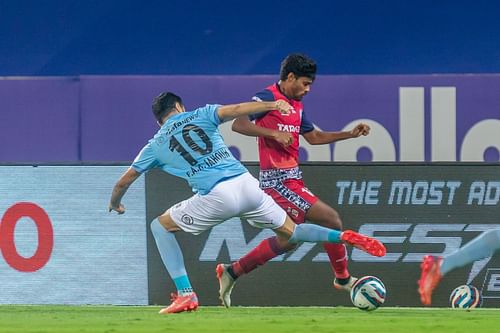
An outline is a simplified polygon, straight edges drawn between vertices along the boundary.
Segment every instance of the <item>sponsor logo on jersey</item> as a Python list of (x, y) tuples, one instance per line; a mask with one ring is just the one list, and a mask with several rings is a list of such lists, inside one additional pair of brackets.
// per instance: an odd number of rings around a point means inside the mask
[(277, 126), (278, 126), (278, 130), (287, 132), (292, 133), (299, 133), (300, 131), (300, 126), (289, 125), (278, 123)]

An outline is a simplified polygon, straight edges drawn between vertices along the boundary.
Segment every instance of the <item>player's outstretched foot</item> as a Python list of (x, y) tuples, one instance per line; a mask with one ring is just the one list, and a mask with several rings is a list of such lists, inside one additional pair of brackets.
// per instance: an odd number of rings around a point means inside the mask
[(431, 305), (432, 293), (439, 283), (442, 277), (440, 270), (440, 268), (443, 258), (430, 255), (424, 256), (421, 266), (421, 276), (418, 282), (418, 290), (422, 304), (427, 306)]
[(167, 307), (160, 310), (159, 313), (162, 314), (178, 313), (188, 311), (195, 311), (198, 307), (198, 299), (196, 293), (192, 293), (187, 295), (180, 296), (176, 293), (172, 293), (171, 296), (172, 303)]
[[(340, 279), (335, 278), (333, 284), (334, 287), (339, 290), (344, 290), (348, 292), (350, 292), (350, 291), (355, 283), (358, 279), (354, 277), (350, 276), (346, 282), (342, 281), (343, 279), (338, 280)], [(340, 283), (343, 282), (345, 283)]]
[(228, 272), (227, 269), (231, 266), (228, 264), (218, 264), (216, 267), (216, 272), (217, 278), (219, 282), (219, 298), (224, 306), (228, 309), (231, 305), (231, 293), (235, 283), (235, 281)]
[(341, 235), (341, 239), (342, 241), (370, 254), (374, 256), (381, 257), (386, 254), (386, 249), (384, 245), (379, 241), (375, 239), (358, 233), (351, 230), (344, 230)]

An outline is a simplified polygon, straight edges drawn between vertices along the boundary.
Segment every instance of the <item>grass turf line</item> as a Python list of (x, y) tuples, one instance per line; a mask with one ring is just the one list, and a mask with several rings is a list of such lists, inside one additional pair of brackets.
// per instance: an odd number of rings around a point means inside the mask
[(477, 309), (469, 312), (455, 309), (434, 309), (406, 308), (381, 308), (372, 312), (364, 312), (354, 308), (341, 307), (236, 307), (229, 309), (218, 307), (201, 307), (197, 312), (168, 315), (158, 315), (159, 307), (153, 306), (21, 306), (0, 306), (0, 333), (35, 332), (39, 333), (86, 332), (105, 332), (109, 333), (124, 332), (197, 332), (209, 333), (214, 332), (269, 332), (276, 333), (305, 332), (324, 333), (328, 332), (343, 333), (377, 332), (406, 333), (455, 332), (495, 332), (500, 325), (500, 309)]

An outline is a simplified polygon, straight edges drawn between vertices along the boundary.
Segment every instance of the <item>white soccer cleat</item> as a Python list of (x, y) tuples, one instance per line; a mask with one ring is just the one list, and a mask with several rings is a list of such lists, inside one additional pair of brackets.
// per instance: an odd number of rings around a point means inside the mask
[(231, 305), (231, 293), (235, 283), (235, 281), (227, 271), (227, 268), (231, 266), (228, 264), (218, 264), (216, 268), (216, 272), (219, 283), (219, 298), (224, 306), (228, 309)]
[(359, 279), (352, 276), (351, 275), (348, 282), (344, 284), (340, 284), (336, 278), (334, 280), (333, 285), (336, 289), (340, 290), (344, 290), (348, 292), (350, 292), (353, 286), (356, 282)]

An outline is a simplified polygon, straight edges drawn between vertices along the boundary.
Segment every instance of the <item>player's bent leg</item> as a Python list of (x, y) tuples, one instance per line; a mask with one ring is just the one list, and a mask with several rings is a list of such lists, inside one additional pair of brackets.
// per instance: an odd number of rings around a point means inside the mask
[(343, 242), (351, 245), (372, 255), (381, 257), (385, 255), (386, 249), (384, 245), (379, 241), (375, 239), (358, 233), (351, 230), (347, 230), (343, 232), (326, 228), (318, 225), (310, 224), (305, 224), (295, 225), (289, 217), (287, 217), (284, 224), (279, 228), (273, 230), (281, 235), (285, 236), (289, 235), (289, 242), (293, 243), (306, 242), (321, 242), (338, 243)]
[[(227, 307), (231, 306), (231, 294), (236, 281), (241, 275), (249, 273), (270, 260), (278, 256), (295, 247), (294, 243), (290, 245), (287, 241), (291, 232), (291, 229), (281, 234), (285, 236), (277, 236), (268, 238), (262, 241), (254, 248), (249, 252), (238, 260), (230, 265), (226, 264), (219, 264), (216, 268), (217, 278), (219, 282), (219, 297), (223, 305)], [(258, 182), (254, 179), (254, 186), (251, 186), (244, 191), (245, 195), (244, 201), (246, 205), (252, 201), (248, 198), (254, 198), (257, 205), (250, 210), (244, 209), (241, 218), (246, 220), (251, 225), (258, 228), (280, 229), (285, 222), (286, 216), (286, 212), (277, 205), (270, 196), (263, 192), (258, 186)], [(247, 182), (251, 185), (252, 182)]]
[(354, 284), (358, 279), (350, 275), (348, 268), (348, 261), (347, 250), (345, 244), (323, 243), (323, 246), (328, 256), (333, 270), (335, 274), (335, 277), (333, 283), (333, 287), (338, 290), (342, 290), (350, 292)]
[(418, 281), (418, 290), (422, 304), (427, 306), (431, 305), (432, 298), (432, 294), (434, 290), (438, 285), (442, 277), (440, 270), (440, 268), (443, 258), (430, 255), (426, 256), (425, 255), (421, 264), (421, 275)]
[[(278, 228), (273, 229), (273, 230), (277, 235), (277, 236), (287, 240), (289, 243), (295, 231), (297, 226), (293, 221), (287, 214), (284, 222), (283, 225)], [(292, 243), (296, 243), (302, 241), (300, 240), (296, 241), (292, 241)]]
[[(348, 264), (347, 251), (344, 244), (324, 243), (323, 246), (329, 258), (332, 269), (335, 274), (333, 285), (338, 290), (350, 291), (353, 285), (357, 279), (351, 276), (348, 270)], [(337, 211), (333, 208), (319, 199), (307, 210), (305, 218), (312, 223), (320, 225), (331, 229), (342, 230), (342, 221)]]
[(340, 230), (343, 228), (342, 221), (337, 211), (327, 204), (318, 199), (307, 211), (305, 215), (306, 220), (319, 225), (332, 229)]
[(164, 214), (158, 217), (158, 220), (161, 225), (169, 232), (175, 232), (183, 230), (175, 223), (175, 222), (172, 218), (168, 209)]
[(219, 298), (223, 306), (227, 307), (227, 308), (231, 306), (231, 294), (237, 279), (242, 275), (247, 274), (266, 263), (277, 256), (282, 254), (295, 248), (296, 244), (289, 243), (287, 239), (279, 236), (275, 236), (264, 240), (256, 247), (243, 257), (231, 264), (218, 264), (216, 267), (216, 274), (219, 284)]
[(227, 307), (231, 307), (231, 294), (237, 279), (242, 275), (247, 274), (266, 263), (277, 256), (295, 248), (296, 244), (289, 243), (287, 239), (279, 236), (275, 236), (264, 240), (248, 253), (237, 261), (231, 264), (218, 264), (216, 268), (216, 275), (219, 282), (219, 298), (223, 306)]
[(170, 215), (169, 210), (160, 217), (154, 220), (151, 224), (151, 230), (161, 257), (167, 271), (175, 284), (177, 290), (176, 294), (172, 294), (172, 303), (167, 307), (160, 310), (160, 314), (176, 313), (196, 310), (198, 306), (198, 298), (191, 285), (184, 263), (183, 255), (173, 231), (181, 230), (174, 221)]

